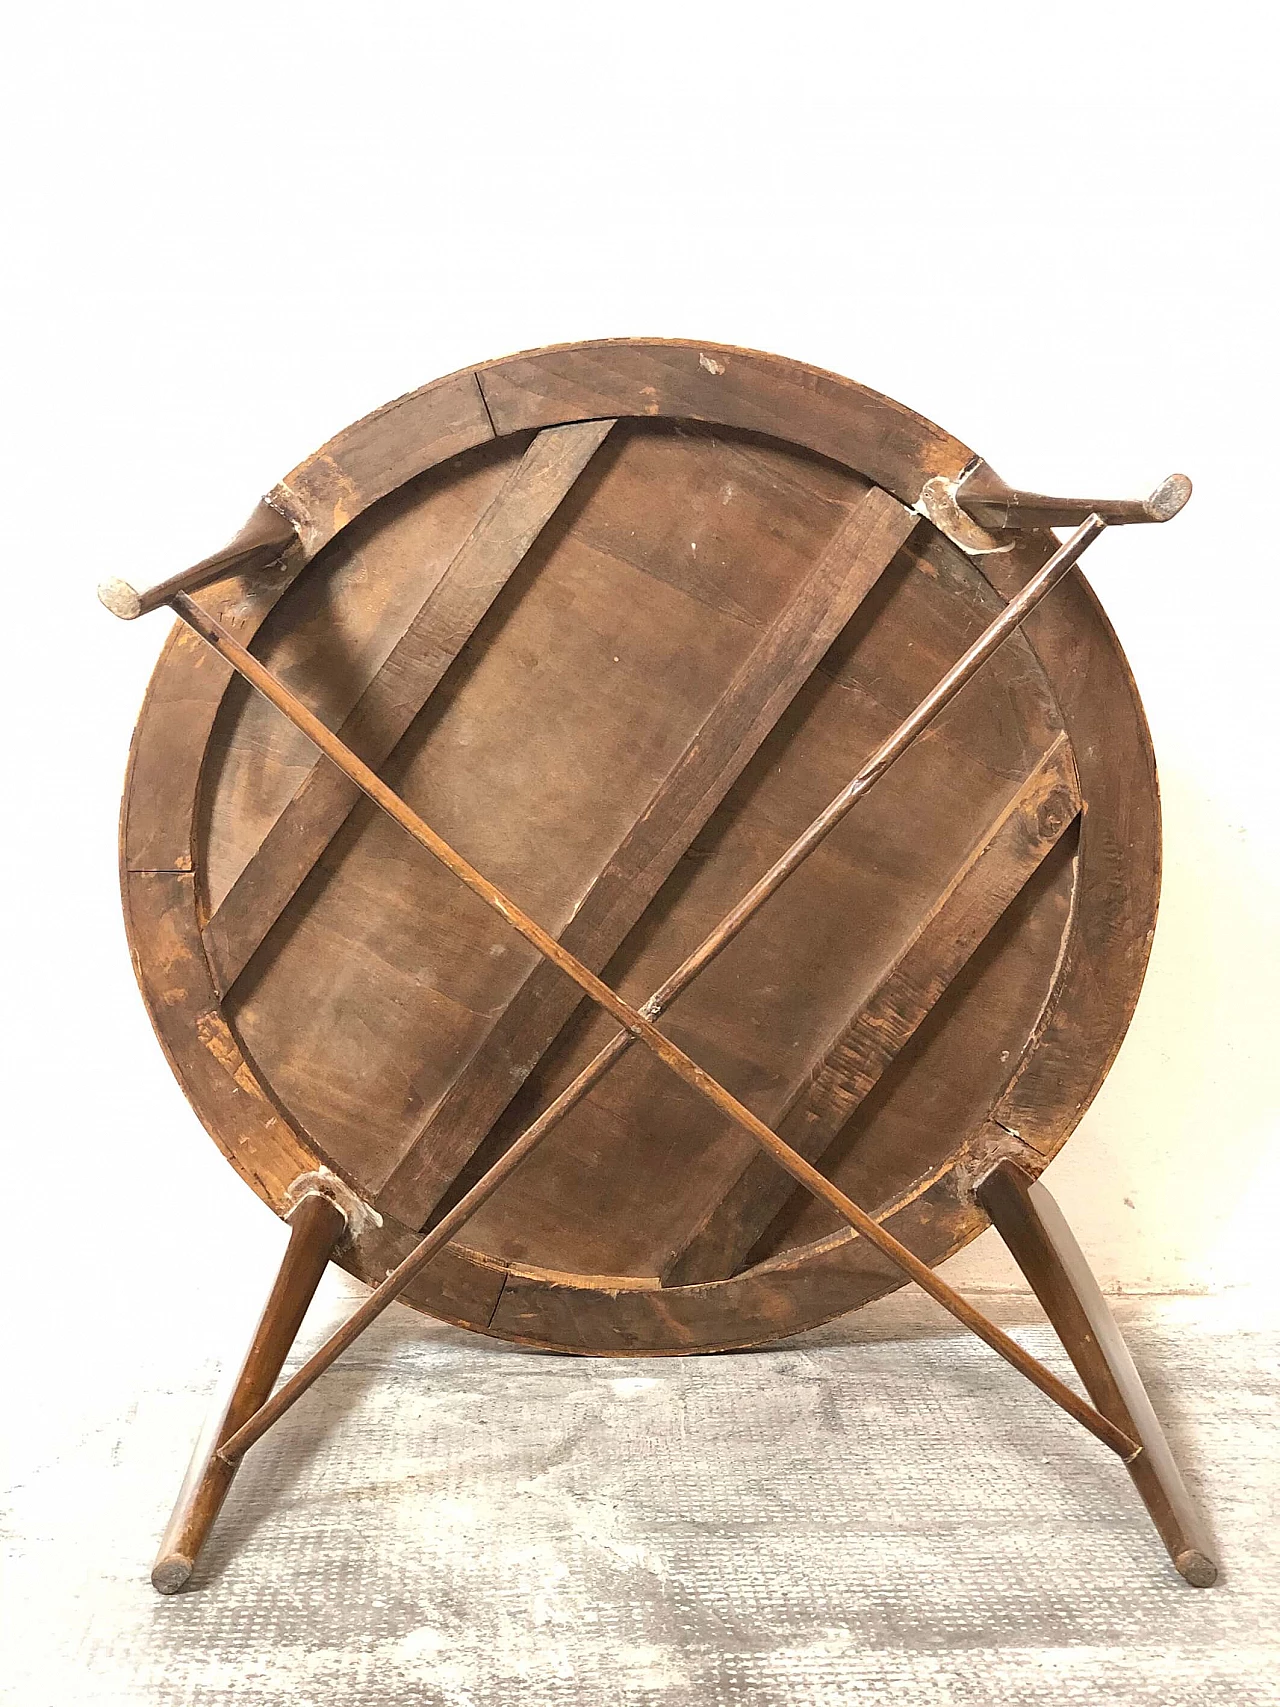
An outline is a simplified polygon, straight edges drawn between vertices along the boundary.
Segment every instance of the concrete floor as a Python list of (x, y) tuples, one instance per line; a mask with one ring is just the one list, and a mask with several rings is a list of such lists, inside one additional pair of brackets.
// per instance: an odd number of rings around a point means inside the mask
[[(592, 1362), (528, 1355), (393, 1311), (248, 1460), (190, 1589), (163, 1600), (147, 1584), (149, 1561), (215, 1377), (193, 1348), (166, 1347), (166, 1374), (147, 1372), (133, 1403), (105, 1416), (87, 1394), (78, 1428), (36, 1452), (9, 1500), (2, 1701), (15, 1707), (261, 1707), (278, 1702), (319, 1707), (669, 1704), (682, 1707), (1072, 1703), (1242, 1707), (1280, 1701), (1280, 1546), (1276, 1518), (1280, 1334), (1227, 1299), (1129, 1299), (1116, 1309), (1192, 1487), (1209, 1510), (1223, 1570), (1218, 1588), (1195, 1592), (1175, 1576), (1125, 1475), (1109, 1454), (919, 1296), (907, 1292), (779, 1349), (718, 1358)], [(1064, 1361), (1029, 1301), (987, 1298), (992, 1313), (1058, 1368)], [(314, 1311), (307, 1338), (347, 1306), (332, 1294)]]

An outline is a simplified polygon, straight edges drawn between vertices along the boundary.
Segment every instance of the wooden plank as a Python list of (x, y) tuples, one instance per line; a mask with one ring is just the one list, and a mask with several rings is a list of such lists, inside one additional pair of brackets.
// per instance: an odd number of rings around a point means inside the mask
[[(1063, 734), (1031, 772), (923, 916), (871, 994), (793, 1092), (775, 1130), (811, 1162), (819, 1159), (902, 1049), (1079, 812), (1080, 802), (1069, 741)], [(665, 1286), (696, 1284), (733, 1275), (795, 1188), (764, 1155), (749, 1156), (721, 1199), (709, 1206), (661, 1274)]]
[[(596, 971), (612, 956), (775, 723), (908, 537), (917, 518), (876, 487), (867, 492), (779, 617), (773, 622), (593, 884), (559, 940), (580, 960)], [(486, 1041), (462, 1070), (385, 1184), (378, 1206), (410, 1225), (423, 1223), (581, 1000), (579, 993), (546, 964), (534, 968), (495, 1024)]]
[[(544, 430), (535, 439), (337, 731), (343, 742), (374, 767), (386, 760), (614, 423), (605, 419)], [(226, 994), (357, 802), (361, 791), (323, 758), (319, 758), (205, 927), (204, 939), (222, 994)]]
[(752, 350), (675, 340), (601, 340), (531, 352), (480, 366), (475, 373), (496, 431), (500, 435), (560, 420), (599, 416), (670, 416), (767, 433), (807, 448), (861, 472), (907, 505), (915, 505), (929, 476), (957, 477), (973, 458), (972, 451), (930, 421), (889, 398), (829, 372)]

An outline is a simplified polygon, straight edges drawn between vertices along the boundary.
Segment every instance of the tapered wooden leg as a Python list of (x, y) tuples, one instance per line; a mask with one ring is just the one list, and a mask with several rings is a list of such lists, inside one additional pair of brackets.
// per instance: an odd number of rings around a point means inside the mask
[(161, 1594), (174, 1594), (187, 1582), (203, 1544), (229, 1490), (238, 1464), (219, 1457), (217, 1448), (269, 1398), (334, 1247), (346, 1228), (346, 1215), (332, 1199), (317, 1191), (303, 1196), (289, 1217), (290, 1235), (283, 1261), (233, 1388), (216, 1406), (197, 1444), (153, 1566), (152, 1583)]
[(1104, 1297), (1062, 1213), (1047, 1189), (1008, 1159), (985, 1178), (975, 1193), (1042, 1305), (1098, 1411), (1141, 1443), (1142, 1450), (1126, 1466), (1180, 1575), (1194, 1587), (1210, 1587), (1218, 1576), (1203, 1523), (1187, 1490), (1131, 1356)]

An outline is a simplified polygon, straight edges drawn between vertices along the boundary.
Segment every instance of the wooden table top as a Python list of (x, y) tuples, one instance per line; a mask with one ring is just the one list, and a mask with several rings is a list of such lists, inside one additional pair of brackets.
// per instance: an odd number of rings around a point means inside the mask
[[(826, 804), (1056, 546), (1051, 534), (950, 528), (935, 501), (974, 453), (900, 404), (802, 364), (720, 346), (646, 340), (573, 345), (506, 359), (439, 380), (345, 430), (268, 495), (301, 536), (279, 568), (209, 585), (196, 597), (471, 862), (634, 1004), (642, 1003)], [(1076, 1125), (1120, 1045), (1145, 969), (1159, 884), (1158, 807), (1151, 745), (1128, 666), (1092, 594), (1076, 570), (662, 1019), (668, 1035), (927, 1262), (941, 1261), (985, 1227), (971, 1184), (1001, 1154), (1039, 1173)], [(325, 1171), (354, 1212), (355, 1234), (337, 1260), (376, 1283), (616, 1031), (616, 1025), (370, 803), (181, 624), (161, 655), (134, 737), (120, 838), (127, 927), (142, 989), (165, 1052), (202, 1121), (255, 1192), (284, 1213), (300, 1176)], [(603, 1079), (405, 1294), (421, 1310), (500, 1337), (577, 1353), (681, 1352), (757, 1343), (843, 1313), (902, 1283), (896, 1270), (639, 1047)]]

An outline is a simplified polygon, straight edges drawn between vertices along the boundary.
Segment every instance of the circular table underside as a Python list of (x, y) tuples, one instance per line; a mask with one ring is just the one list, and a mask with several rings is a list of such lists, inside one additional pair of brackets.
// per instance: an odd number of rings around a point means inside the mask
[[(538, 351), (446, 377), (345, 430), (271, 493), (300, 539), (279, 569), (207, 587), (198, 598), (481, 870), (638, 1006), (769, 866), (1055, 547), (1049, 533), (1010, 533), (962, 550), (915, 511), (927, 484), (955, 480), (973, 453), (920, 417), (848, 381), (785, 360), (718, 346), (623, 340)], [(1150, 741), (1125, 658), (1085, 582), (1076, 571), (670, 1011), (662, 1028), (925, 1261), (940, 1262), (986, 1226), (970, 1187), (1001, 1154), (1038, 1174), (1077, 1123), (1120, 1045), (1146, 965), (1158, 891), (1158, 809)], [(337, 1260), (375, 1283), (615, 1031), (612, 1023), (363, 798), (181, 625), (160, 658), (136, 732), (121, 823), (127, 927), (144, 997), (169, 1060), (200, 1118), (243, 1177), (280, 1214), (317, 1172), (352, 1211), (354, 1233)], [(902, 1284), (900, 1274), (637, 1045), (404, 1295), (425, 1312), (504, 1338), (573, 1353), (667, 1353), (748, 1345), (824, 1321)]]

